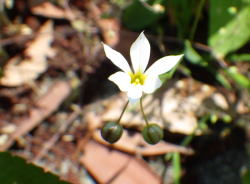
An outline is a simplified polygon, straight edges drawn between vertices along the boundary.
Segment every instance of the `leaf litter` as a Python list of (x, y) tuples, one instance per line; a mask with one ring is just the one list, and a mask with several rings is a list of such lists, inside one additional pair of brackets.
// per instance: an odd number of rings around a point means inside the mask
[[(107, 145), (100, 137), (99, 129), (105, 121), (115, 120), (125, 100), (122, 93), (103, 100), (94, 99), (87, 105), (83, 106), (83, 111), (73, 121), (69, 118), (73, 110), (72, 104), (76, 102), (73, 94), (75, 89), (70, 92), (74, 79), (68, 77), (71, 72), (97, 75), (100, 70), (106, 71), (112, 68), (104, 66), (99, 67), (103, 55), (98, 44), (102, 39), (110, 45), (117, 45), (127, 52), (126, 43), (135, 40), (123, 36), (125, 31), (136, 38), (135, 33), (122, 29), (119, 20), (113, 17), (103, 19), (101, 16), (106, 13), (107, 7), (112, 9), (110, 3), (106, 1), (98, 1), (94, 3), (90, 1), (75, 1), (68, 7), (55, 5), (47, 1), (35, 6), (28, 6), (25, 1), (19, 1), (19, 6), (24, 5), (30, 8), (34, 19), (40, 24), (37, 20), (41, 18), (46, 21), (42, 24), (32, 40), (25, 45), (24, 56), (16, 56), (9, 59), (4, 68), (4, 76), (0, 82), (2, 86), (1, 92), (7, 89), (13, 93), (4, 93), (4, 99), (8, 99), (11, 105), (20, 101), (13, 100), (17, 91), (32, 83), (37, 87), (47, 89), (43, 96), (39, 96), (36, 90), (31, 90), (34, 96), (26, 96), (32, 105), (26, 107), (29, 113), (24, 117), (15, 116), (14, 121), (5, 120), (2, 122), (0, 140), (2, 150), (9, 150), (22, 156), (29, 160), (37, 158), (36, 162), (45, 168), (61, 175), (64, 179), (76, 184), (85, 183), (86, 178), (91, 178), (86, 172), (90, 172), (95, 181), (117, 183), (130, 179), (135, 183), (145, 183), (145, 179), (150, 183), (161, 183), (161, 179), (145, 160), (154, 160), (157, 155), (178, 151), (184, 155), (189, 155), (193, 153), (192, 149), (170, 143), (165, 140), (155, 146), (144, 145), (139, 132), (144, 124), (137, 107), (131, 107), (122, 120), (126, 130), (121, 140), (112, 146)], [(189, 134), (195, 130), (198, 122), (197, 113), (201, 116), (207, 111), (202, 108), (207, 105), (207, 99), (213, 101), (213, 108), (222, 107), (226, 112), (230, 104), (236, 100), (227, 101), (224, 94), (213, 86), (207, 85), (189, 79), (176, 81), (176, 85), (171, 85), (171, 89), (157, 93), (154, 97), (150, 96), (145, 98), (146, 111), (151, 121), (158, 122), (170, 135), (181, 134)], [(86, 26), (76, 30), (72, 22), (80, 22)], [(91, 86), (85, 86), (85, 78), (78, 77), (85, 89)], [(133, 174), (139, 170), (144, 175), (138, 178)], [(243, 103), (242, 112), (249, 113), (249, 109)], [(94, 95), (99, 89), (97, 84), (90, 94)], [(116, 167), (119, 160), (123, 161), (120, 167)], [(85, 96), (81, 90), (77, 89), (78, 94)], [(60, 75), (69, 81), (61, 81)], [(48, 88), (46, 80), (52, 81)], [(66, 127), (62, 125), (66, 122), (71, 125)], [(79, 39), (79, 32), (83, 35), (83, 39)], [(74, 99), (66, 106), (68, 99)], [(117, 159), (111, 155), (117, 155), (121, 159)], [(65, 131), (57, 134), (59, 129)], [(138, 154), (147, 158), (138, 157)], [(113, 90), (113, 86), (107, 86)], [(65, 139), (66, 135), (71, 139)], [(57, 80), (62, 84), (58, 85)], [(98, 80), (98, 85), (102, 82)], [(15, 87), (9, 89), (5, 87)], [(9, 114), (14, 113), (10, 110)], [(56, 71), (59, 75), (55, 75)], [(213, 95), (215, 91), (217, 95)], [(66, 103), (60, 106), (64, 102)]]
[(55, 51), (52, 49), (51, 44), (53, 40), (53, 25), (52, 21), (47, 21), (39, 30), (34, 40), (28, 43), (26, 48), (24, 52), (26, 58), (22, 59), (20, 56), (16, 56), (10, 59), (5, 66), (3, 72), (3, 76), (0, 80), (0, 84), (6, 86), (10, 87), (14, 87), (18, 86), (32, 82), (44, 72), (45, 72), (48, 66), (47, 59), (48, 57), (52, 57), (55, 55)]

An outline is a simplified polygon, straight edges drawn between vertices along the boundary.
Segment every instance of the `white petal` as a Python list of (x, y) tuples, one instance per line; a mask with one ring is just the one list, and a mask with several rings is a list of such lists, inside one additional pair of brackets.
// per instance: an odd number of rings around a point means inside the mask
[(131, 72), (130, 66), (129, 65), (127, 61), (122, 55), (122, 54), (116, 51), (107, 45), (103, 43), (104, 50), (107, 57), (108, 58), (112, 61), (112, 63), (121, 69), (122, 71), (127, 72)]
[(138, 85), (133, 85), (133, 83), (130, 87), (130, 89), (129, 89), (127, 94), (130, 102), (134, 103), (141, 98), (142, 94), (142, 86)]
[(143, 32), (139, 35), (139, 36), (131, 46), (130, 51), (131, 60), (133, 67), (135, 73), (139, 71), (139, 70), (143, 73), (145, 70), (148, 64), (149, 59), (150, 55), (150, 46), (149, 42), (145, 36)]
[(145, 72), (145, 74), (150, 75), (159, 75), (167, 72), (171, 70), (180, 60), (183, 56), (183, 54), (179, 55), (171, 56), (166, 56), (158, 60), (149, 67), (151, 68), (147, 68), (149, 69)]
[(157, 75), (151, 75), (147, 76), (147, 77), (143, 86), (143, 92), (147, 93), (148, 94), (152, 93), (162, 85), (162, 82)]
[(130, 89), (131, 83), (130, 84), (131, 79), (129, 75), (127, 73), (121, 72), (117, 72), (115, 73), (110, 76), (109, 77), (108, 79), (113, 82), (118, 86), (121, 91), (128, 91)]

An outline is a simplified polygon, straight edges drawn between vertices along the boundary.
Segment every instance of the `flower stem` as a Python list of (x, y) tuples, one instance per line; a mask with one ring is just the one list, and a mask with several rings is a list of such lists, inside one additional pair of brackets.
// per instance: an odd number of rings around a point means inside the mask
[(191, 28), (190, 35), (190, 39), (192, 42), (195, 34), (199, 19), (200, 19), (202, 9), (204, 5), (206, 0), (201, 0), (199, 4), (198, 5), (196, 13), (196, 15), (195, 19)]
[(118, 120), (117, 119), (117, 124), (119, 124), (122, 117), (129, 103), (129, 101), (127, 101), (120, 116)]
[(142, 96), (140, 99), (140, 108), (144, 119), (147, 125), (149, 125), (148, 119), (147, 118), (144, 112), (142, 104)]

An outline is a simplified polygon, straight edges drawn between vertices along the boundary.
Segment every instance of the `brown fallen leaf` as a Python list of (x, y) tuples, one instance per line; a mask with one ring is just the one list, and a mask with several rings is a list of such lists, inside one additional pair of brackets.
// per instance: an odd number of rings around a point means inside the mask
[(70, 20), (74, 19), (75, 16), (74, 15), (69, 9), (63, 9), (57, 6), (56, 6), (49, 2), (44, 2), (40, 4), (31, 8), (32, 13), (36, 15), (52, 18), (59, 19), (66, 19)]
[(129, 184), (127, 183), (134, 184), (142, 183), (145, 184), (155, 184), (162, 183), (161, 178), (160, 180), (159, 176), (152, 172), (146, 163), (141, 159), (136, 158), (132, 158), (130, 161), (121, 173), (116, 177), (112, 180), (110, 184)]
[[(165, 91), (160, 91), (154, 95), (149, 95), (144, 98), (143, 101), (144, 110), (148, 117), (149, 122), (156, 123), (160, 126), (165, 128), (174, 133), (191, 134), (196, 130), (198, 120), (196, 113), (202, 106), (203, 100), (210, 97), (215, 92), (215, 88), (211, 86), (199, 83), (199, 82), (192, 79), (184, 79), (176, 82), (169, 90)], [(102, 121), (116, 121), (120, 114), (127, 99), (126, 95), (120, 94), (104, 101), (103, 103), (106, 104), (106, 111), (102, 115)], [(140, 108), (139, 104), (135, 106), (129, 106), (127, 110), (121, 120), (121, 125), (128, 127), (137, 127), (140, 131), (145, 125), (144, 120), (141, 115)]]
[[(141, 134), (139, 132), (131, 134), (125, 129), (121, 138), (114, 144), (112, 144), (112, 147), (121, 151), (123, 151), (132, 154), (137, 154), (145, 156), (151, 156), (160, 155), (173, 152), (177, 152), (188, 155), (193, 154), (193, 150), (185, 147), (169, 143), (162, 141), (155, 145), (150, 145), (146, 143), (143, 139)], [(86, 119), (86, 121), (89, 127), (89, 131), (92, 131), (92, 135), (94, 139), (100, 143), (110, 146), (111, 145), (104, 141), (100, 134), (100, 130), (96, 129), (99, 127), (103, 124), (101, 119), (92, 112), (90, 112), (85, 115)]]
[(80, 161), (87, 169), (98, 182), (104, 184), (104, 183), (121, 184), (137, 184), (141, 183), (146, 184), (160, 184), (161, 182), (160, 177), (153, 172), (149, 167), (142, 159), (138, 159), (130, 155), (113, 149), (97, 143), (94, 141), (89, 141), (84, 148), (84, 154), (81, 158)]
[(18, 123), (15, 123), (18, 125), (13, 132), (12, 132), (8, 134), (3, 134), (8, 136), (8, 139), (3, 143), (5, 144), (0, 145), (0, 151), (2, 151), (6, 150), (12, 145), (15, 140), (22, 136), (26, 134), (35, 127), (44, 119), (54, 112), (62, 102), (69, 94), (71, 90), (70, 86), (67, 82), (63, 81), (57, 81), (46, 94), (35, 103), (35, 107), (30, 110), (30, 114), (29, 117), (22, 119), (18, 119)]
[(52, 57), (55, 55), (55, 51), (52, 49), (50, 44), (53, 40), (53, 24), (51, 21), (47, 21), (47, 22), (43, 24), (34, 40), (28, 43), (26, 48), (24, 52), (28, 59), (23, 59), (19, 56), (14, 57), (9, 60), (3, 70), (3, 76), (0, 80), (0, 84), (6, 86), (12, 87), (19, 86), (23, 84), (31, 82), (37, 78), (40, 74), (46, 71), (47, 67), (47, 57)]
[[(194, 154), (193, 153), (192, 149), (186, 148), (182, 146), (176, 145), (162, 141), (161, 141), (155, 145), (150, 145), (146, 143), (143, 139), (141, 134), (139, 133), (135, 133), (131, 136), (128, 131), (124, 130), (122, 137), (116, 143), (112, 144), (112, 147), (125, 152), (132, 154), (136, 154), (144, 156), (152, 156), (161, 155), (169, 153), (177, 152), (188, 155)], [(100, 130), (96, 130), (93, 135), (94, 139), (99, 142), (106, 145), (110, 146), (110, 144), (104, 141), (100, 134)]]
[(117, 45), (120, 39), (119, 33), (120, 29), (120, 24), (118, 20), (118, 19), (113, 18), (109, 18), (103, 19), (105, 18), (99, 18), (97, 22), (102, 32), (105, 43), (111, 46), (113, 46)]
[[(126, 94), (122, 93), (120, 94), (112, 97), (103, 101), (103, 105), (105, 106), (105, 111), (101, 114), (101, 118), (103, 122), (110, 121), (116, 121), (120, 115), (125, 104), (127, 100), (127, 98)], [(141, 115), (140, 107), (139, 104), (131, 105), (130, 103), (120, 122), (124, 127), (128, 127), (129, 128), (134, 127), (140, 130), (142, 130), (145, 125), (145, 122)], [(154, 100), (152, 96), (150, 95), (146, 96), (143, 100), (143, 104), (145, 113), (148, 115), (149, 121), (157, 124), (161, 127), (165, 127), (160, 116), (159, 111), (160, 107), (159, 103), (157, 99)]]
[(100, 29), (102, 33), (104, 40), (105, 43), (112, 47), (113, 46), (117, 45), (120, 39), (120, 34), (119, 36), (120, 30), (120, 24), (119, 19), (115, 18), (102, 18), (102, 14), (103, 14), (102, 10), (93, 2), (90, 1), (87, 6), (92, 15), (93, 18), (96, 22)]

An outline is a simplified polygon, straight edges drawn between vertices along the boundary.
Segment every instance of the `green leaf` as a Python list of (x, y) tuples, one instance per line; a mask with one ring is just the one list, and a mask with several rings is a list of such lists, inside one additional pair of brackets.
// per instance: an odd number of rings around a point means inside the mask
[(250, 54), (234, 54), (230, 56), (229, 55), (229, 60), (233, 61), (234, 62), (250, 62)]
[(45, 173), (42, 168), (40, 168), (32, 164), (28, 164), (25, 160), (21, 158), (16, 156), (12, 156), (12, 155), (6, 152), (1, 152), (0, 155), (0, 178), (1, 184), (69, 184), (69, 183), (62, 181), (56, 176), (50, 173)]
[(250, 170), (246, 170), (242, 177), (242, 184), (250, 184)]
[(242, 2), (241, 0), (210, 0), (209, 2), (210, 6), (209, 11), (209, 36), (211, 36), (217, 32), (218, 32), (221, 27), (223, 27), (233, 19), (236, 15), (237, 11), (241, 8), (243, 3)]
[(172, 0), (170, 1), (165, 1), (167, 2), (167, 6), (166, 7), (168, 11), (168, 13), (171, 18), (173, 22), (177, 27), (177, 33), (179, 38), (186, 38), (189, 36), (190, 32), (190, 28), (194, 14), (195, 10), (196, 12), (198, 1), (196, 0)]
[(193, 64), (198, 65), (203, 67), (207, 67), (208, 65), (208, 64), (199, 54), (192, 46), (190, 41), (186, 40), (185, 43), (185, 49), (184, 53), (186, 54), (184, 54), (187, 59)]
[[(162, 5), (157, 1), (157, 3), (151, 6), (151, 5), (146, 2), (139, 0), (134, 0), (123, 12), (122, 17), (122, 21), (124, 25), (130, 29), (135, 30), (139, 30), (143, 29), (156, 22), (164, 13), (164, 9)], [(153, 6), (156, 5), (163, 8), (162, 10), (155, 8), (157, 6)]]
[(237, 83), (240, 87), (245, 88), (249, 90), (250, 90), (250, 80), (245, 76), (238, 72), (236, 67), (231, 67), (225, 70), (225, 72)]
[(204, 59), (203, 58), (192, 46), (190, 41), (186, 40), (185, 43), (185, 49), (184, 53), (186, 59), (187, 58), (190, 63), (206, 68), (209, 71), (215, 75), (216, 80), (220, 82), (223, 86), (229, 89), (231, 88), (231, 86), (228, 80), (217, 70), (210, 64)]
[[(221, 58), (225, 57), (228, 53), (236, 50), (240, 48), (249, 41), (250, 37), (250, 5), (247, 5), (239, 11), (234, 17), (233, 19), (229, 21), (225, 26), (221, 25), (218, 30), (215, 32), (213, 32), (217, 29), (218, 25), (216, 28), (211, 28), (210, 33), (209, 41), (209, 45), (213, 48), (214, 53), (217, 57)], [(216, 18), (215, 16), (213, 19), (224, 20), (218, 14)], [(217, 22), (210, 21), (210, 26), (211, 26)], [(237, 7), (230, 7), (236, 11), (237, 11)], [(216, 10), (211, 10), (210, 14)], [(219, 1), (217, 2), (221, 2), (223, 1)], [(213, 9), (212, 7), (209, 9)]]
[(219, 72), (215, 72), (215, 74), (216, 80), (220, 82), (225, 88), (229, 89), (233, 88), (232, 87), (230, 83), (226, 77), (221, 73)]

